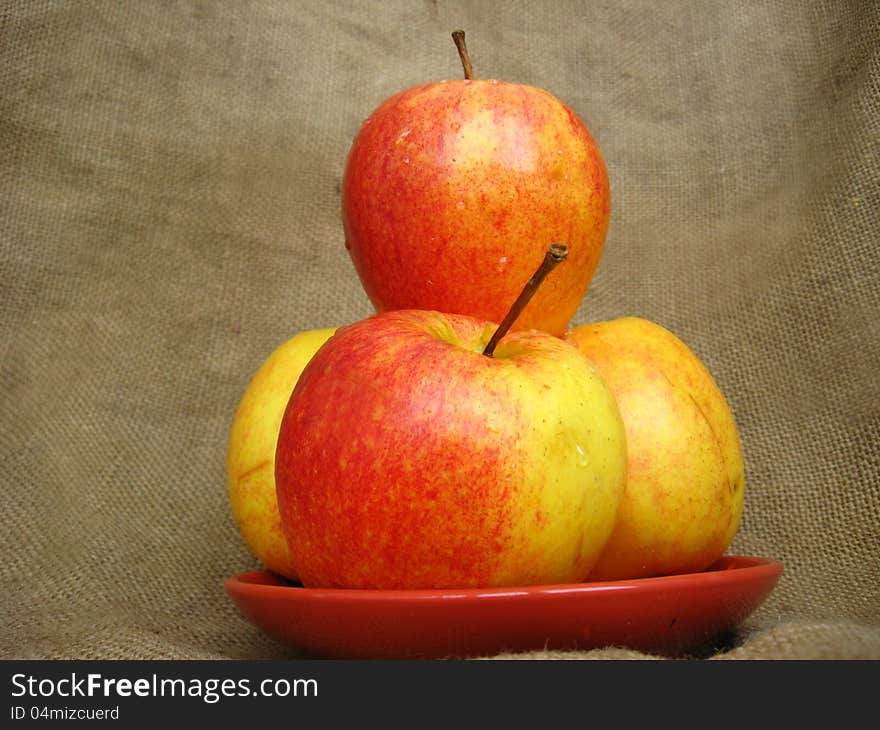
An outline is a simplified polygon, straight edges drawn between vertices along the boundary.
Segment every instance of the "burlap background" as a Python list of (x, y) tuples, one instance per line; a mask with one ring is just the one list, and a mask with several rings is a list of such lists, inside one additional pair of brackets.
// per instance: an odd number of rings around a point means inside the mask
[[(239, 538), (226, 502), (224, 459), (229, 420), (252, 373), (273, 348), (299, 330), (348, 323), (372, 312), (343, 248), (338, 190), (347, 148), (361, 121), (384, 97), (408, 85), (461, 74), (449, 31), (465, 27), (477, 74), (543, 86), (570, 104), (587, 121), (603, 151), (612, 182), (613, 214), (605, 255), (575, 323), (637, 313), (670, 327), (702, 357), (726, 393), (740, 425), (747, 467), (747, 510), (732, 552), (778, 557), (787, 569), (777, 589), (728, 644), (707, 648), (702, 655), (731, 658), (880, 658), (880, 505), (880, 375), (880, 8), (873, 2), (274, 2), (5, 2), (0, 5), (0, 416), (3, 528), (0, 532), (0, 654), (4, 657), (97, 658), (296, 657), (241, 618), (221, 588), (224, 577), (257, 566)], [(610, 649), (565, 655), (588, 658), (642, 656)]]

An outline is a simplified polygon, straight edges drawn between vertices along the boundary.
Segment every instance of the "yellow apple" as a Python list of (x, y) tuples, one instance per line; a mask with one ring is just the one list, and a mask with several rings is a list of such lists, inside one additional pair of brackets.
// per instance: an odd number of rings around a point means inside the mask
[(231, 424), (227, 450), (228, 495), (233, 516), (243, 539), (251, 551), (268, 569), (290, 579), (297, 579), (286, 540), (280, 524), (274, 472), (275, 451), (281, 421), (290, 396), (303, 369), (318, 350), (335, 332), (335, 327), (305, 331), (297, 334), (274, 350), (254, 374), (239, 403)]
[(733, 414), (719, 387), (703, 363), (678, 337), (659, 325), (642, 318), (631, 317), (571, 328), (565, 335), (597, 368), (616, 397), (626, 431), (628, 458), (626, 486), (615, 529), (591, 574), (589, 580), (614, 580), (702, 571), (726, 552), (738, 528), (744, 505), (744, 468), (740, 441)]

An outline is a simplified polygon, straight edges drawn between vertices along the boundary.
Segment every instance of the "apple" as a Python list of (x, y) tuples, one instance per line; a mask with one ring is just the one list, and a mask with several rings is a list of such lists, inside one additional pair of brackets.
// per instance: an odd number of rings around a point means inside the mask
[(275, 449), (282, 417), (293, 389), (305, 365), (334, 332), (335, 328), (302, 331), (276, 348), (256, 371), (243, 394), (233, 417), (228, 438), (226, 465), (228, 497), (235, 522), (244, 541), (256, 558), (270, 570), (294, 581), (297, 577), (291, 559), (286, 539), (281, 527), (276, 495), (274, 469)]
[[(282, 420), (276, 451), (275, 472), (278, 504), (294, 567), (303, 584), (310, 587), (395, 589), (484, 587), (579, 582), (589, 573), (613, 528), (625, 481), (626, 447), (623, 423), (611, 392), (586, 357), (564, 340), (539, 330), (507, 332), (515, 310), (499, 325), (468, 316), (423, 310), (396, 310), (380, 313), (339, 329), (302, 371)], [(533, 288), (547, 272), (542, 266), (522, 292)]]
[(582, 120), (571, 108), (547, 91), (523, 84), (472, 78), (462, 33), (458, 40), (466, 77), (414, 86), (389, 97), (366, 119), (352, 142), (344, 170), (341, 200), (345, 244), (366, 293), (377, 311), (412, 308), (462, 314), (499, 323), (516, 296), (518, 285), (540, 264), (546, 241), (563, 240), (571, 252), (565, 269), (542, 289), (515, 324), (514, 329), (539, 329), (561, 336), (582, 301), (598, 264), (609, 224), (610, 194), (607, 171), (598, 146)]
[(615, 528), (588, 580), (614, 580), (703, 571), (724, 554), (737, 532), (744, 506), (744, 466), (739, 436), (732, 410), (711, 374), (690, 348), (666, 328), (643, 318), (629, 317), (571, 328), (564, 336), (598, 368), (616, 398), (626, 430), (628, 461), (626, 488)]

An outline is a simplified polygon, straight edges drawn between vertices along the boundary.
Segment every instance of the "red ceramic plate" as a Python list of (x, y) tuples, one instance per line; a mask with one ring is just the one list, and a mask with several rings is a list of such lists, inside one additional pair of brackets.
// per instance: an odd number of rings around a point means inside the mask
[(226, 579), (225, 588), (244, 616), (276, 639), (316, 656), (331, 658), (451, 658), (540, 649), (584, 649), (612, 646), (625, 647), (661, 655), (681, 655), (705, 646), (731, 629), (755, 610), (773, 590), (784, 568), (778, 561), (757, 557), (725, 556), (705, 572), (634, 580), (514, 588), (422, 590), (313, 589), (291, 583), (267, 571), (252, 571)]

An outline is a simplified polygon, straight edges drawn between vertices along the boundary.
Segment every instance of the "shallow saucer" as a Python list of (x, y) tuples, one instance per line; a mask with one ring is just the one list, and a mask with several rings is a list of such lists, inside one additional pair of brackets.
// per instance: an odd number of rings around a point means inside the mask
[(768, 557), (724, 556), (704, 572), (631, 580), (487, 589), (397, 590), (327, 589), (305, 588), (262, 569), (226, 578), (225, 589), (244, 617), (280, 641), (320, 658), (415, 659), (468, 657), (544, 649), (586, 649), (611, 646), (624, 647), (658, 655), (681, 655), (700, 649), (731, 630), (755, 610), (774, 589), (784, 569), (781, 563)]

